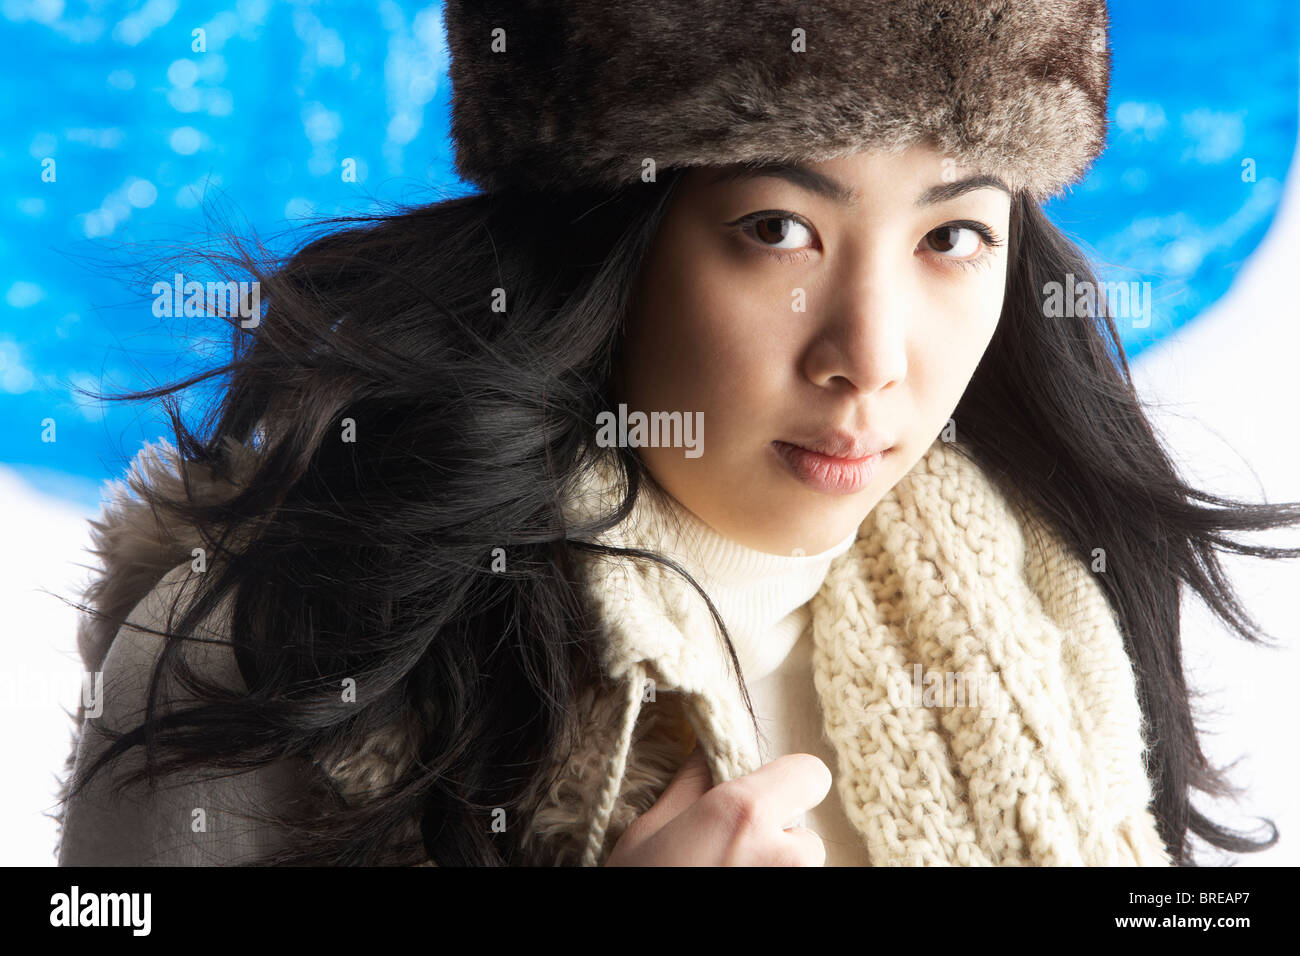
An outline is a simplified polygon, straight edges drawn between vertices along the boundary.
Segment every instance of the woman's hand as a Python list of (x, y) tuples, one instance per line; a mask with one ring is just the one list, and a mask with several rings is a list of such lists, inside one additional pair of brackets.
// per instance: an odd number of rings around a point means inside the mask
[(697, 745), (656, 803), (626, 829), (606, 861), (606, 866), (824, 866), (826, 855), (824, 844), (815, 832), (800, 826), (783, 829), (787, 822), (823, 801), (833, 782), (825, 762), (807, 753), (785, 755), (748, 774), (715, 787), (703, 752)]

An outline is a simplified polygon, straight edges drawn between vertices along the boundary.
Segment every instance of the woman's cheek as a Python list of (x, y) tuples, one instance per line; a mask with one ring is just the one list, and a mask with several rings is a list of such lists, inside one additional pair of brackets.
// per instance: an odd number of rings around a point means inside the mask
[(967, 280), (950, 283), (944, 290), (944, 311), (953, 317), (953, 326), (948, 333), (960, 338), (980, 342), (987, 342), (996, 326), (1001, 311), (1005, 281), (1005, 266), (996, 262), (992, 268), (980, 270)]
[(945, 405), (959, 398), (985, 349), (996, 322), (996, 310), (989, 316), (994, 304), (988, 300), (987, 292), (975, 283), (954, 283), (965, 288), (961, 292), (956, 288), (945, 289), (943, 294), (929, 297), (925, 306), (913, 314), (908, 338), (910, 345), (908, 374), (913, 388)]
[(683, 349), (689, 351), (701, 374), (715, 375), (724, 370), (734, 372), (751, 360), (754, 352), (762, 344), (754, 340), (779, 334), (782, 319), (772, 294), (739, 284), (713, 282), (700, 284), (683, 301), (682, 308), (690, 317), (690, 333), (687, 341), (682, 342)]

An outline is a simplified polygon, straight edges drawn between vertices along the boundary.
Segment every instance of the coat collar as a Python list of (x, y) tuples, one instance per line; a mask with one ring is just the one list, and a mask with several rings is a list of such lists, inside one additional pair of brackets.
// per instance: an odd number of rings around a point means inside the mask
[[(757, 770), (761, 765), (759, 744), (719, 631), (699, 594), (678, 574), (651, 560), (633, 561), (581, 552), (587, 599), (604, 638), (599, 648), (605, 674), (619, 684), (624, 705), (607, 780), (598, 797), (583, 844), (582, 865), (593, 865), (607, 855), (606, 832), (631, 750), (632, 736), (644, 702), (663, 693), (679, 695), (698, 742), (704, 748), (715, 785)], [(596, 454), (566, 503), (566, 518), (572, 523), (614, 508), (622, 496), (608, 455)], [(656, 522), (662, 519), (640, 495), (625, 521), (594, 539), (600, 543), (625, 548), (653, 546), (660, 536)]]

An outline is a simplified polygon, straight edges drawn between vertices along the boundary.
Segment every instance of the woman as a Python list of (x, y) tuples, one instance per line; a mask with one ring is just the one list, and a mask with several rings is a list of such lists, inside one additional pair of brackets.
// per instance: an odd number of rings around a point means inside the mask
[(1220, 570), (1216, 547), (1273, 558), (1297, 553), (1229, 541), (1224, 532), (1294, 524), (1297, 506), (1228, 503), (1183, 484), (1143, 415), (1109, 314), (1049, 318), (1043, 298), (1051, 283), (1090, 281), (1088, 263), (1043, 215), (1039, 203), (1081, 177), (1104, 144), (1108, 66), (1105, 4), (1076, 0), (1042, 14), (1033, 3), (839, 2), (792, 14), (788, 4), (713, 0), (652, 23), (631, 3), (447, 5), (457, 166), (483, 193), (384, 217), (314, 240), (281, 265), (241, 253), (229, 261), (257, 277), (268, 311), (252, 329), (238, 328), (219, 407), (195, 435), (171, 398), (199, 378), (127, 397), (167, 399), (177, 443), (144, 449), (129, 484), (96, 529), (105, 570), (88, 592), (79, 644), (104, 686), (71, 758), (60, 862), (422, 864), (1193, 864), (1189, 835), (1235, 852), (1263, 848), (1192, 809), (1191, 791), (1227, 792), (1200, 750), (1181, 671), (1178, 608), (1183, 581), (1247, 638), (1257, 639)]

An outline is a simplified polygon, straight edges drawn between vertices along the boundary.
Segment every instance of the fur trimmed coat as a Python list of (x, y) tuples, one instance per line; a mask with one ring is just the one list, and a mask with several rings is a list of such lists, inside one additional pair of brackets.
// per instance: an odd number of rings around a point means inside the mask
[[(836, 559), (811, 604), (812, 667), (824, 733), (836, 751), (835, 786), (873, 865), (1171, 865), (1152, 814), (1143, 719), (1118, 622), (1096, 579), (1044, 524), (1023, 524), (983, 472), (952, 447), (938, 440), (866, 517), (850, 550)], [(601, 666), (610, 680), (588, 691), (574, 712), (582, 744), (549, 788), (532, 793), (521, 845), (536, 865), (602, 865), (629, 824), (656, 801), (695, 743), (705, 751), (715, 785), (759, 769), (758, 742), (712, 618), (693, 588), (658, 565), (581, 553), (585, 592), (603, 631)], [(103, 671), (105, 686), (142, 688), (154, 639), (129, 625), (159, 626), (175, 586), (183, 588), (198, 535), (192, 528), (165, 525), (129, 491), (146, 483), (180, 491), (175, 449), (164, 442), (145, 446), (92, 529), (103, 569), (84, 595), (106, 618), (82, 617), (77, 640), (86, 672)], [(159, 827), (159, 817), (238, 796), (241, 801), (299, 800), (310, 813), (310, 796), (300, 786), (310, 768), (287, 764), (242, 777), (237, 785), (206, 779), (122, 808), (93, 793), (60, 813), (60, 863), (119, 863), (114, 847), (131, 845), (136, 863), (227, 864), (244, 862), (265, 844), (236, 831)], [(318, 756), (316, 763), (346, 796), (397, 777), (418, 750), (419, 726), (393, 726), (356, 752)], [(935, 675), (977, 677), (982, 701), (932, 700), (917, 680)], [(582, 512), (612, 495), (611, 473), (593, 467), (567, 507)], [(96, 746), (81, 707), (63, 789)], [(647, 540), (640, 501), (630, 517), (601, 540), (626, 547)], [(230, 488), (191, 470), (195, 496), (229, 496)], [(238, 682), (232, 662), (214, 656), (206, 663)], [(221, 634), (221, 612), (209, 618), (212, 634)]]

